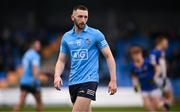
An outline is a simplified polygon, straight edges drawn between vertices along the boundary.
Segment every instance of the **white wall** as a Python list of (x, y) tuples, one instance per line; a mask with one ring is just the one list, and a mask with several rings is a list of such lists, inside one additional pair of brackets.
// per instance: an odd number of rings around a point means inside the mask
[[(100, 87), (97, 92), (97, 98), (95, 102), (93, 100), (92, 105), (95, 106), (142, 106), (142, 100), (140, 94), (135, 93), (132, 88), (119, 88), (117, 93), (115, 95), (111, 96), (108, 94), (107, 89), (108, 88), (104, 88)], [(62, 90), (60, 91), (58, 91), (53, 88), (42, 88), (42, 95), (43, 101), (45, 105), (71, 105), (71, 103), (68, 88), (62, 88)], [(16, 103), (17, 103), (20, 93), (20, 92), (19, 88), (12, 88), (8, 89), (1, 89), (0, 92), (0, 105), (13, 105)], [(35, 105), (35, 103), (34, 99), (31, 94), (29, 94), (26, 101), (28, 105)]]

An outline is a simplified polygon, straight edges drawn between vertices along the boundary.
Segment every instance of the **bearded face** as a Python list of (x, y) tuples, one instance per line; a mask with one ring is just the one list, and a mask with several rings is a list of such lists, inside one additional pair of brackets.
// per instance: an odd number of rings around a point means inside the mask
[(74, 24), (80, 29), (84, 29), (84, 28), (86, 24), (86, 23), (82, 21), (83, 22), (79, 22), (78, 19), (74, 19)]
[(78, 29), (82, 29), (80, 30), (84, 29), (88, 19), (88, 11), (86, 10), (75, 10), (77, 11), (73, 11), (73, 14), (71, 18), (72, 18), (72, 20)]

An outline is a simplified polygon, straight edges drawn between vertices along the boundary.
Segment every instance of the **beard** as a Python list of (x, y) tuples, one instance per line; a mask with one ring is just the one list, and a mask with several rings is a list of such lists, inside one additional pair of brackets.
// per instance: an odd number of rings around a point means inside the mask
[(79, 23), (75, 20), (74, 19), (74, 23), (77, 27), (77, 28), (81, 30), (84, 29), (86, 24), (82, 22), (80, 23)]

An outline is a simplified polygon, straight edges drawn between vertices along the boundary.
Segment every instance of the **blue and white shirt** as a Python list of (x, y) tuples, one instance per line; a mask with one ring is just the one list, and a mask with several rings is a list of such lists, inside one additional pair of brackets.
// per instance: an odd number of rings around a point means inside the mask
[(24, 55), (22, 61), (23, 70), (23, 74), (21, 78), (20, 82), (22, 85), (35, 86), (40, 86), (40, 81), (35, 79), (33, 73), (33, 66), (37, 66), (38, 68), (39, 73), (40, 71), (40, 56), (35, 50), (31, 49), (29, 49)]
[(155, 71), (154, 67), (153, 66), (149, 61), (149, 60), (146, 59), (143, 64), (140, 68), (136, 67), (134, 63), (133, 65), (132, 63), (130, 71), (132, 76), (133, 75), (137, 77), (141, 86), (141, 90), (144, 91), (151, 91), (157, 88), (157, 87), (154, 81)]
[(70, 56), (71, 62), (71, 68), (69, 78), (69, 85), (71, 85), (88, 82), (99, 82), (99, 73), (98, 75), (99, 67), (99, 55), (100, 49), (102, 49), (106, 47), (108, 47), (108, 43), (106, 41), (104, 36), (99, 30), (89, 27), (88, 28), (87, 24), (83, 31), (79, 34), (77, 34), (74, 30), (74, 28), (64, 34), (62, 39), (61, 41), (60, 52)]
[(154, 49), (155, 50), (151, 50), (150, 53), (150, 62), (154, 65), (159, 65), (160, 63), (160, 58), (164, 57), (163, 58), (165, 57), (165, 52), (160, 50)]

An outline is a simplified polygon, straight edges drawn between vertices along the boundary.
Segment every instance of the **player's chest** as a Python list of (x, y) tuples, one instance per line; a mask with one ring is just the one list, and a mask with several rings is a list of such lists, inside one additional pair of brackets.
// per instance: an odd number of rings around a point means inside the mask
[(140, 68), (136, 68), (135, 71), (138, 75), (139, 78), (144, 78), (148, 76), (148, 66), (143, 66)]
[(69, 50), (73, 50), (84, 49), (88, 49), (94, 46), (95, 44), (95, 43), (94, 39), (88, 36), (83, 36), (85, 37), (72, 37), (72, 39), (67, 41), (67, 43)]
[(70, 55), (73, 61), (86, 60), (88, 59), (89, 55), (89, 51), (95, 49), (95, 42), (93, 38), (89, 36), (82, 36), (84, 37), (76, 38), (78, 37), (74, 38), (72, 36), (71, 40), (70, 40), (67, 42), (70, 53)]

